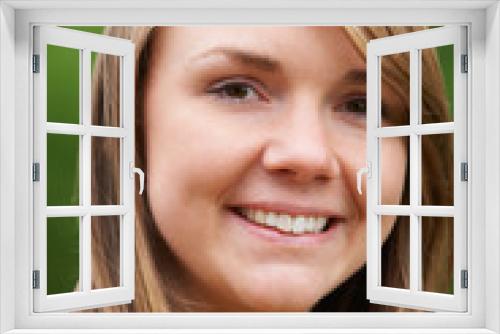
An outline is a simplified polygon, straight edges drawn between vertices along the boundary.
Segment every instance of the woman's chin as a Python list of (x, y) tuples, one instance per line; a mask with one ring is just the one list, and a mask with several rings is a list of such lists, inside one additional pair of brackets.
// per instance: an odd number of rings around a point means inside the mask
[(285, 293), (274, 292), (266, 295), (249, 296), (246, 302), (248, 306), (248, 310), (252, 312), (308, 312), (322, 295), (317, 296), (319, 297), (304, 296), (304, 294), (296, 293)]
[(259, 312), (308, 312), (313, 306), (327, 291), (322, 291), (327, 289), (319, 289), (318, 285), (314, 285), (314, 281), (305, 284), (303, 280), (294, 281), (289, 275), (283, 275), (282, 279), (278, 280), (263, 282), (254, 281), (248, 285), (238, 287), (239, 293), (238, 298), (248, 311)]

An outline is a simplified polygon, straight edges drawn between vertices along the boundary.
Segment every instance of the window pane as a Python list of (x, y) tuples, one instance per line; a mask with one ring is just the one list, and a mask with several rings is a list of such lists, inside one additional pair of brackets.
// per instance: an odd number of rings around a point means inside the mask
[(80, 121), (79, 116), (80, 94), (80, 80), (79, 76), (80, 70), (80, 50), (51, 45), (47, 45), (47, 122), (54, 122), (78, 124)]
[(453, 218), (449, 217), (421, 217), (422, 233), (422, 273), (423, 291), (436, 292), (440, 293), (453, 294)]
[(47, 295), (71, 292), (75, 291), (79, 277), (79, 217), (59, 217), (55, 218), (47, 218)]
[(120, 216), (100, 216), (91, 218), (92, 230), (92, 289), (99, 289), (103, 288), (116, 287), (120, 286), (120, 262), (121, 258), (120, 251)]
[(430, 48), (421, 50), (421, 106), (422, 114), (421, 123), (424, 124), (428, 123), (453, 122), (453, 106), (454, 91), (453, 68), (454, 64), (453, 51), (453, 45), (448, 45), (435, 48)]
[(409, 125), (410, 99), (410, 55), (408, 51), (403, 53), (388, 55), (380, 57), (381, 61), (381, 96), (382, 126), (392, 126)]
[(79, 205), (79, 136), (73, 135), (47, 134), (47, 206), (74, 205)]
[(92, 114), (92, 125), (119, 127), (121, 126), (120, 119), (121, 95), (120, 90), (120, 57), (118, 56), (103, 54), (91, 52), (92, 70)]
[(409, 257), (410, 243), (409, 216), (379, 216), (380, 230), (380, 244), (382, 248), (381, 256), (382, 286), (405, 289), (409, 289), (410, 258)]
[(121, 175), (120, 138), (92, 137), (92, 183), (92, 205), (116, 205), (120, 204), (120, 179)]
[(393, 137), (391, 138), (379, 138), (379, 150), (380, 154), (379, 167), (380, 192), (379, 197), (379, 203), (383, 205), (409, 205), (409, 182), (407, 182), (407, 172), (409, 164), (409, 137)]
[(453, 171), (454, 167), (453, 160), (453, 134), (438, 134), (436, 135), (429, 135), (421, 136), (422, 172), (422, 205), (434, 205), (453, 206), (454, 200), (454, 176)]

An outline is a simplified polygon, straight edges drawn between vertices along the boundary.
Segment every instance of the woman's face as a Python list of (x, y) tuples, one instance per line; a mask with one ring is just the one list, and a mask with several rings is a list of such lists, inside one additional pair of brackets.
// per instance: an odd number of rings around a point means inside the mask
[[(156, 36), (146, 95), (147, 157), (147, 188), (152, 212), (158, 229), (178, 260), (183, 293), (208, 303), (209, 311), (307, 311), (322, 297), (345, 280), (365, 263), (366, 228), (365, 223), (365, 197), (356, 192), (356, 171), (365, 166), (365, 111), (365, 61), (356, 51), (342, 28), (326, 27), (174, 27), (160, 30)], [(398, 202), (402, 193), (405, 175), (406, 149), (401, 139), (386, 139), (382, 155), (392, 163), (382, 170), (383, 196), (387, 202)], [(387, 218), (383, 223), (382, 238), (388, 236), (394, 222)]]

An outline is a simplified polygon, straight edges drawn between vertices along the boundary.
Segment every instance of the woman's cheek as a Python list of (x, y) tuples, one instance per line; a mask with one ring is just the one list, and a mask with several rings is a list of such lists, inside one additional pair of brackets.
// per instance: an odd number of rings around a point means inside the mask
[(349, 132), (336, 132), (337, 135), (332, 140), (334, 153), (339, 162), (342, 171), (341, 176), (343, 178), (342, 183), (346, 185), (349, 196), (353, 196), (350, 200), (354, 202), (358, 211), (357, 214), (357, 218), (364, 217), (366, 209), (366, 178), (362, 178), (362, 185), (363, 193), (360, 195), (357, 191), (357, 179), (356, 175), (358, 170), (366, 166), (366, 135), (364, 131), (354, 129), (350, 129)]
[(244, 124), (229, 124), (225, 123), (215, 127), (205, 127), (203, 133), (199, 136), (197, 136), (197, 140), (192, 142), (189, 150), (195, 154), (189, 159), (188, 167), (191, 172), (192, 187), (195, 187), (198, 183), (202, 183), (206, 190), (210, 189), (217, 192), (222, 191), (228, 186), (235, 185), (244, 175), (249, 168), (258, 162), (259, 154), (263, 145), (263, 140), (256, 138), (256, 134), (248, 131), (248, 127), (245, 128)]

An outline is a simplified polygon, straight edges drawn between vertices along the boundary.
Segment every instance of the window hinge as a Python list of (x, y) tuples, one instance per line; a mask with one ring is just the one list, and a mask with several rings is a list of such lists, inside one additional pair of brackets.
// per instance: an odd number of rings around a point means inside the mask
[(32, 69), (33, 73), (39, 73), (40, 71), (40, 56), (36, 54), (34, 56), (33, 54), (32, 65)]
[(33, 270), (32, 277), (32, 285), (33, 289), (39, 289), (40, 287), (40, 271), (38, 270)]
[(32, 178), (34, 182), (40, 181), (40, 164), (38, 163), (33, 163), (32, 172)]
[(461, 72), (463, 73), (467, 73), (468, 71), (468, 55), (464, 54), (462, 55), (461, 56)]
[(461, 288), (466, 289), (468, 288), (468, 271), (466, 270), (461, 270)]
[(461, 181), (468, 181), (468, 163), (466, 162), (462, 162), (461, 165)]

